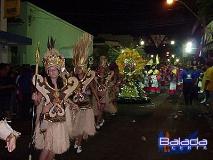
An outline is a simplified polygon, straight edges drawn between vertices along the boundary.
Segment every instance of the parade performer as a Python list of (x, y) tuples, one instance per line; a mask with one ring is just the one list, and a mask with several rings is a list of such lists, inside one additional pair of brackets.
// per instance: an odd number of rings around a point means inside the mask
[(171, 71), (170, 76), (170, 82), (168, 94), (171, 95), (175, 95), (176, 94), (177, 86), (177, 69), (175, 68)]
[(150, 83), (151, 81), (151, 86), (150, 91), (153, 93), (160, 93), (160, 89), (158, 81), (159, 81), (159, 72), (156, 68), (155, 70), (155, 67), (153, 67), (153, 72), (151, 74), (150, 79), (151, 77)]
[(119, 69), (116, 63), (112, 63), (109, 68), (110, 68), (110, 70), (114, 72), (114, 73), (111, 80), (109, 84), (109, 104), (108, 108), (107, 105), (105, 111), (111, 113), (111, 115), (116, 115), (117, 111), (117, 100), (120, 90), (121, 82), (121, 78), (119, 73)]
[(160, 93), (161, 89), (160, 91), (160, 85), (159, 84), (161, 83), (159, 83), (161, 79), (161, 75), (159, 70), (156, 68), (155, 67), (153, 74), (156, 75), (158, 86), (156, 89), (156, 93)]
[(163, 88), (166, 86), (166, 66), (162, 66), (160, 70), (161, 79), (160, 83), (161, 82), (160, 84), (162, 89)]
[(95, 128), (95, 120), (93, 108), (90, 97), (92, 93), (96, 98), (98, 108), (100, 105), (98, 97), (96, 91), (94, 87), (94, 82), (95, 72), (87, 68), (88, 60), (89, 48), (92, 41), (92, 36), (86, 33), (85, 33), (82, 38), (78, 41), (74, 47), (73, 52), (73, 57), (74, 73), (77, 78), (79, 82), (78, 86), (71, 97), (71, 99), (74, 103), (78, 105), (79, 109), (79, 110), (76, 115), (73, 125), (73, 130), (72, 134), (75, 139), (75, 143), (74, 148), (76, 148), (78, 153), (82, 152), (82, 147), (81, 147), (83, 139), (87, 139), (89, 135), (90, 136), (94, 135), (96, 131)]
[[(95, 106), (94, 108), (96, 119), (96, 128), (99, 129), (100, 129), (101, 126), (103, 126), (104, 122), (103, 114), (105, 110), (109, 112), (111, 112), (110, 109), (110, 99), (109, 95), (110, 87), (110, 83), (114, 74), (114, 71), (110, 71), (108, 65), (107, 59), (106, 56), (100, 56), (99, 61), (99, 65), (96, 71), (96, 75), (94, 79), (95, 81), (97, 94), (100, 102), (100, 108), (97, 107), (97, 105), (93, 105)], [(111, 85), (113, 85), (112, 82)]]
[(11, 127), (7, 122), (6, 120), (1, 120), (0, 123), (0, 139), (4, 140), (5, 142), (6, 140), (6, 147), (10, 153), (11, 152), (16, 148), (16, 140), (21, 134), (18, 132), (17, 132), (11, 128)]
[(149, 83), (150, 85), (149, 80), (149, 75), (147, 71), (145, 69), (144, 74), (144, 89), (147, 93), (148, 92), (150, 91), (150, 88)]
[(74, 105), (70, 102), (68, 98), (73, 92), (76, 88), (78, 84), (78, 80), (74, 77), (71, 77), (67, 79), (64, 79), (60, 76), (62, 67), (64, 67), (65, 61), (64, 57), (54, 48), (55, 41), (51, 38), (48, 42), (48, 48), (43, 60), (44, 65), (46, 74), (47, 75), (43, 76), (39, 75), (37, 67), (36, 68), (36, 72), (32, 80), (35, 87), (38, 91), (33, 93), (32, 98), (37, 106), (37, 116), (34, 136), (35, 148), (42, 150), (39, 159), (42, 160), (51, 160), (55, 158), (55, 154), (61, 154), (67, 151), (70, 145), (69, 141), (68, 126), (66, 119), (66, 117), (70, 117), (69, 107)]

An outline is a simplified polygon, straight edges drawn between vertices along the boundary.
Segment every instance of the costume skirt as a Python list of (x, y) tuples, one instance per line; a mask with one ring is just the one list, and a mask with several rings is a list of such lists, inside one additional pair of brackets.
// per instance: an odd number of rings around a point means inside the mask
[(72, 136), (74, 137), (82, 135), (84, 135), (82, 136), (86, 139), (89, 135), (90, 136), (94, 135), (96, 131), (95, 129), (95, 125), (94, 112), (92, 108), (87, 108), (89, 109), (80, 109), (78, 113), (76, 115), (75, 119), (73, 123), (73, 127)]
[[(35, 131), (34, 134), (34, 138), (35, 148), (38, 149), (44, 149), (52, 152), (56, 154), (61, 154), (65, 152), (69, 149), (70, 144), (69, 139), (69, 135), (68, 133), (66, 121), (62, 122), (47, 122), (47, 128), (45, 132), (41, 132), (40, 128), (41, 126), (40, 121), (38, 121), (38, 118), (37, 118), (36, 123)], [(42, 101), (37, 107), (37, 116), (38, 117), (40, 115), (41, 111), (42, 103), (41, 105)]]

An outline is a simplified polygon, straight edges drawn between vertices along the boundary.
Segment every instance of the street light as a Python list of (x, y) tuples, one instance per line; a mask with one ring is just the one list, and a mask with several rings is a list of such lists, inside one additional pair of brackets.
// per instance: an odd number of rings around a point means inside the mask
[(172, 5), (174, 2), (174, 0), (168, 0), (166, 2), (168, 5)]
[(186, 53), (191, 53), (192, 51), (192, 45), (193, 45), (191, 41), (190, 41), (186, 43), (185, 50)]
[(142, 40), (140, 42), (141, 47), (142, 46), (146, 43)]
[(175, 43), (175, 41), (173, 39), (171, 42), (171, 45), (174, 45)]
[(153, 56), (155, 55), (151, 55), (151, 58), (155, 57)]

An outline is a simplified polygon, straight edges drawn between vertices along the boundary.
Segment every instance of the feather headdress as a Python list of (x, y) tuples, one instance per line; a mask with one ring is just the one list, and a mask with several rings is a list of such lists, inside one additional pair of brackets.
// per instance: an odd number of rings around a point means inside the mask
[(49, 39), (48, 37), (47, 49), (46, 53), (45, 53), (43, 61), (45, 69), (47, 70), (49, 67), (54, 66), (60, 70), (61, 70), (62, 66), (63, 68), (65, 64), (65, 60), (64, 58), (59, 52), (59, 51), (54, 48), (55, 43), (55, 39), (54, 41), (52, 37)]
[(84, 33), (82, 37), (75, 45), (73, 49), (73, 54), (74, 52), (73, 59), (73, 65), (77, 67), (77, 66), (79, 67), (83, 67), (87, 66), (88, 61), (89, 49), (89, 48), (92, 43), (92, 36), (90, 34), (86, 33)]

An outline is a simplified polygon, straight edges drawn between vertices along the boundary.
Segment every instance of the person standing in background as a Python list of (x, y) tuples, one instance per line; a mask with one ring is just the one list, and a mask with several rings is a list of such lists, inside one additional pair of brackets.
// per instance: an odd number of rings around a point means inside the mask
[(209, 96), (208, 100), (207, 101), (207, 102), (210, 106), (212, 110), (213, 104), (213, 65), (212, 61), (207, 63), (207, 68), (208, 66), (206, 73), (206, 78), (205, 85), (204, 89), (208, 92)]
[(193, 73), (193, 69), (188, 65), (182, 72), (181, 79), (182, 77), (183, 83), (183, 93), (184, 97), (185, 105), (192, 105), (192, 102), (194, 98), (194, 86), (196, 82), (196, 75)]
[(3, 116), (9, 119), (11, 118), (10, 115), (10, 104), (12, 95), (16, 88), (15, 83), (11, 77), (9, 76), (10, 70), (10, 65), (8, 64), (0, 64), (0, 109), (2, 116)]

